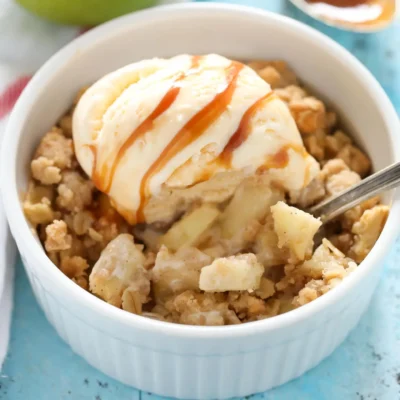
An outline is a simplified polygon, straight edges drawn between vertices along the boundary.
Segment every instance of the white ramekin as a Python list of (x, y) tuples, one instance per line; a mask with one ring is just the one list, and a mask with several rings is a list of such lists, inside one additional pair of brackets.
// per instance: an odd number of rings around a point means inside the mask
[(368, 71), (349, 53), (334, 42), (316, 31), (293, 20), (256, 9), (230, 5), (191, 4), (166, 7), (139, 12), (113, 21), (91, 31), (73, 42), (50, 59), (33, 78), (17, 103), (9, 122), (2, 153), (2, 188), (7, 215), (35, 294), (47, 317), (64, 340), (93, 366), (120, 381), (140, 389), (167, 396), (197, 399), (226, 398), (263, 391), (297, 377), (316, 365), (336, 348), (356, 324), (369, 303), (383, 265), (383, 260), (400, 226), (400, 203), (398, 194), (390, 196), (391, 211), (382, 235), (369, 255), (359, 268), (337, 288), (315, 301), (297, 310), (268, 320), (227, 327), (200, 327), (175, 325), (135, 316), (107, 304), (83, 290), (68, 279), (52, 264), (33, 235), (21, 209), (19, 196), (26, 188), (29, 172), (28, 166), (34, 149), (43, 134), (68, 107), (79, 88), (93, 81), (105, 73), (130, 62), (154, 56), (169, 56), (185, 52), (194, 54), (214, 52), (241, 59), (280, 58), (287, 60), (304, 80), (335, 105), (345, 117), (356, 137), (370, 155), (377, 170), (400, 158), (400, 127), (395, 111), (381, 87)]

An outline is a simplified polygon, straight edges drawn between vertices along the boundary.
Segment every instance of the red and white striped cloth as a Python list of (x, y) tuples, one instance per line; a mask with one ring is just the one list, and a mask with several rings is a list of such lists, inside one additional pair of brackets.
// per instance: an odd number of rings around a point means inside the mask
[[(9, 115), (20, 94), (28, 83), (32, 75), (48, 58), (67, 43), (87, 30), (86, 28), (62, 26), (41, 19), (34, 16), (15, 3), (14, 0), (0, 0), (0, 146)], [(7, 352), (11, 319), (14, 258), (15, 250), (6, 222), (0, 199), (0, 371)], [(179, 3), (191, 0), (160, 0), (159, 4)]]
[[(12, 305), (13, 267), (15, 256), (15, 248), (6, 221), (3, 211), (0, 196), (0, 371), (7, 349)], [(30, 76), (11, 76), (5, 81), (0, 80), (1, 84), (0, 95), (0, 138), (1, 140), (9, 113), (13, 107), (17, 99), (29, 80)]]
[[(83, 30), (79, 28), (60, 26), (47, 22), (33, 16), (20, 7), (12, 0), (0, 0), (0, 146), (9, 115), (20, 94), (28, 83), (32, 75), (52, 54), (79, 34)], [(13, 274), (15, 258), (15, 248), (7, 225), (0, 199), (0, 371), (7, 352), (9, 337), (11, 318), (13, 287)]]
[[(3, 210), (0, 197), (0, 371), (7, 351), (12, 306), (13, 284), (13, 266), (15, 259), (15, 246), (7, 226), (6, 219)], [(20, 94), (30, 79), (30, 75), (22, 75), (15, 71), (2, 65), (0, 57), (0, 145), (9, 114)]]

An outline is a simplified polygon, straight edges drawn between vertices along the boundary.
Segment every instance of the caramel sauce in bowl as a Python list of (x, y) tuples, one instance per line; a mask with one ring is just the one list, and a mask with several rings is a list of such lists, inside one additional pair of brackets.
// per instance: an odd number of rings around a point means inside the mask
[(396, 0), (291, 0), (292, 3), (308, 15), (325, 23), (343, 29), (361, 32), (371, 32), (383, 29), (389, 25), (394, 19), (396, 15)]

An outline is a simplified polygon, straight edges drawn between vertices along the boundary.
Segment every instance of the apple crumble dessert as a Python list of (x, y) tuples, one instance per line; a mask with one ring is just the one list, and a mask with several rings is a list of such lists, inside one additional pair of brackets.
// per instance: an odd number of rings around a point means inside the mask
[(306, 304), (332, 289), (348, 276), (367, 255), (379, 237), (388, 215), (388, 207), (373, 198), (350, 210), (330, 224), (326, 238), (314, 250), (314, 237), (321, 225), (320, 221), (303, 210), (353, 185), (369, 174), (371, 167), (370, 159), (341, 127), (335, 112), (301, 85), (293, 71), (284, 61), (253, 61), (245, 64), (216, 55), (195, 56), (183, 55), (168, 59), (153, 59), (134, 63), (109, 74), (79, 93), (70, 110), (42, 137), (31, 162), (32, 179), (23, 205), (25, 214), (37, 233), (49, 258), (68, 278), (97, 297), (128, 312), (164, 321), (196, 325), (229, 325), (269, 318)]

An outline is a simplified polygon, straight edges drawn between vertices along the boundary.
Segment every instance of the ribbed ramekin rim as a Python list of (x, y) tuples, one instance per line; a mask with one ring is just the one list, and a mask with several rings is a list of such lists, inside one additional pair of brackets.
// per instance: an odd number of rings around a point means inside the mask
[(265, 320), (238, 325), (219, 327), (204, 327), (180, 325), (158, 321), (134, 315), (107, 304), (84, 290), (70, 280), (51, 262), (35, 239), (25, 219), (21, 206), (16, 181), (16, 158), (25, 117), (39, 95), (43, 85), (55, 71), (62, 68), (63, 62), (98, 40), (103, 40), (121, 32), (129, 24), (178, 16), (183, 13), (187, 15), (200, 12), (211, 13), (220, 12), (226, 16), (242, 14), (249, 18), (267, 20), (271, 23), (280, 24), (283, 29), (296, 29), (300, 35), (306, 35), (310, 41), (318, 42), (336, 55), (339, 62), (345, 63), (350, 71), (361, 80), (375, 99), (375, 103), (385, 120), (393, 147), (394, 160), (400, 160), (400, 136), (396, 134), (400, 129), (400, 125), (396, 112), (384, 91), (374, 77), (356, 58), (334, 41), (316, 30), (290, 18), (247, 6), (222, 4), (196, 3), (164, 6), (138, 12), (121, 17), (100, 26), (79, 37), (58, 52), (37, 72), (20, 97), (10, 117), (3, 144), (1, 159), (1, 176), (3, 197), (7, 216), (13, 234), (20, 248), (26, 249), (33, 262), (38, 263), (50, 279), (80, 301), (83, 307), (87, 307), (97, 314), (113, 319), (137, 329), (158, 332), (165, 335), (192, 338), (242, 337), (272, 331), (294, 325), (309, 318), (341, 300), (383, 261), (385, 255), (400, 229), (400, 193), (394, 193), (390, 214), (384, 229), (378, 241), (362, 265), (336, 288), (312, 302), (296, 310)]

